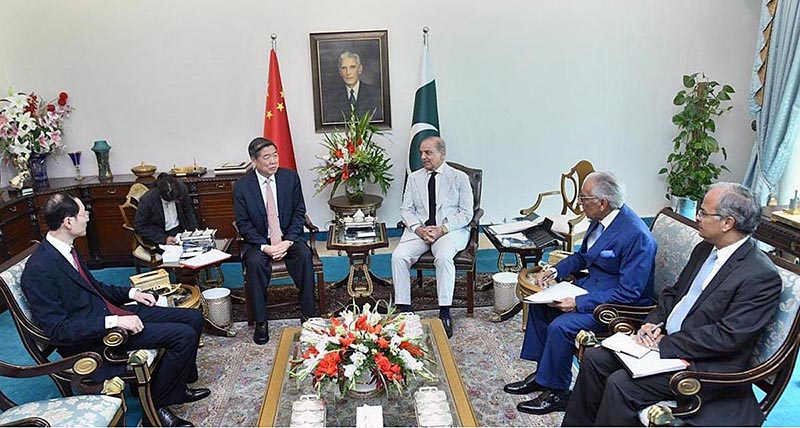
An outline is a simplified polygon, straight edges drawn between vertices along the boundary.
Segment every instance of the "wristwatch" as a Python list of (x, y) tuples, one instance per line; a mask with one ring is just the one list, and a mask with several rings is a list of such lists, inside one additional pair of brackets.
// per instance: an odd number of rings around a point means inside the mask
[(448, 229), (447, 225), (443, 224), (441, 227), (442, 231), (443, 234), (447, 234), (449, 231), (449, 227)]

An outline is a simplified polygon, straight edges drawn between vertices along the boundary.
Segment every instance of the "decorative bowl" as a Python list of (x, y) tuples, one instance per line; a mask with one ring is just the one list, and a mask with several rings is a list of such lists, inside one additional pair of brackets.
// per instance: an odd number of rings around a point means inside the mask
[(156, 171), (157, 167), (154, 165), (145, 164), (143, 160), (140, 165), (135, 166), (130, 169), (137, 177), (141, 178), (145, 178), (153, 176)]

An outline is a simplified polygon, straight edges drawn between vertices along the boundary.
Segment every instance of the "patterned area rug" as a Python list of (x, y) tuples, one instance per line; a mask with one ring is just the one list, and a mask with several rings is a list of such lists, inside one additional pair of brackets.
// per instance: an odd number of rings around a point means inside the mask
[[(462, 378), (468, 391), (479, 424), (483, 426), (559, 426), (563, 417), (561, 412), (540, 416), (518, 413), (515, 406), (519, 402), (533, 398), (533, 396), (512, 396), (501, 391), (504, 384), (521, 379), (535, 369), (535, 363), (518, 359), (523, 333), (521, 329), (521, 313), (503, 323), (493, 323), (488, 320), (493, 312), (492, 308), (479, 308), (473, 318), (467, 318), (465, 309), (453, 310), (455, 334), (450, 343)], [(200, 381), (193, 386), (211, 388), (212, 396), (197, 403), (173, 407), (176, 412), (199, 426), (252, 426), (256, 424), (281, 331), (288, 326), (299, 326), (299, 320), (270, 321), (270, 342), (259, 347), (252, 342), (253, 329), (244, 323), (235, 323), (236, 338), (226, 338), (204, 335), (204, 347), (199, 351)], [(420, 312), (423, 317), (437, 316), (435, 311)]]
[[(423, 287), (412, 287), (413, 310), (419, 311), (439, 308), (436, 296), (436, 287), (435, 278), (432, 273), (423, 277)], [(345, 286), (337, 288), (331, 288), (335, 281), (326, 282), (326, 294), (329, 310), (338, 309), (352, 302)], [(270, 302), (298, 302), (298, 289), (292, 284), (270, 286), (268, 298)], [(284, 308), (269, 309), (268, 314), (269, 320), (275, 320), (293, 318), (300, 318), (300, 308), (298, 303)], [(466, 308), (466, 274), (457, 275), (453, 307), (458, 308)], [(475, 307), (494, 306), (494, 293), (492, 289), (484, 291), (478, 291), (474, 292)], [(375, 284), (373, 294), (373, 298), (388, 300), (393, 297), (393, 290), (391, 286), (383, 287)], [(233, 321), (246, 321), (245, 306), (236, 304), (233, 307)], [(478, 273), (475, 284), (484, 284), (492, 280), (490, 273)], [(244, 296), (244, 288), (231, 289), (234, 296)]]

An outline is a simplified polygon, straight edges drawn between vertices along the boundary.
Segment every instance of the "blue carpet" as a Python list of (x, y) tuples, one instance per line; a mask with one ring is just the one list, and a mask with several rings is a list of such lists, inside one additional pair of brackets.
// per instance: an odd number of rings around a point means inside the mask
[[(13, 400), (23, 402), (57, 397), (58, 393), (51, 380), (46, 377), (29, 379), (16, 379), (0, 378), (0, 389)], [(780, 400), (763, 426), (797, 426), (800, 422), (796, 409), (800, 406), (800, 366), (796, 366), (791, 380)], [(33, 363), (21, 344), (9, 312), (0, 313), (0, 343), (4, 344), (0, 349), (0, 360), (21, 365)], [(102, 281), (114, 284), (127, 284), (129, 276), (134, 273), (133, 268), (111, 268), (91, 271), (95, 276)], [(347, 257), (324, 257), (325, 278), (335, 279), (343, 278), (348, 272), (349, 266)], [(478, 251), (478, 272), (497, 272), (497, 250), (487, 249)], [(223, 268), (227, 286), (233, 288), (242, 287), (241, 267), (239, 263), (224, 263)], [(372, 256), (373, 271), (379, 276), (387, 278), (391, 277), (389, 253)], [(126, 418), (128, 425), (135, 425), (141, 417), (141, 409), (137, 400), (133, 398), (126, 392), (128, 407)], [(756, 388), (758, 397), (762, 396)], [(507, 262), (511, 262), (510, 257)]]

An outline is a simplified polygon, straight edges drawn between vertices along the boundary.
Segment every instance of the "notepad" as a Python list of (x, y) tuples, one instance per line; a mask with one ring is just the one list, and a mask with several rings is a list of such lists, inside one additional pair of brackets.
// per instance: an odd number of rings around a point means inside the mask
[(232, 255), (216, 249), (213, 249), (209, 251), (186, 260), (180, 263), (182, 266), (195, 269), (216, 263), (231, 257)]
[(541, 217), (533, 221), (525, 220), (500, 224), (489, 226), (493, 232), (497, 235), (501, 235), (514, 233), (523, 231), (535, 226), (541, 223), (545, 219)]
[(658, 351), (652, 350), (644, 355), (642, 358), (636, 358), (621, 352), (615, 352), (616, 355), (630, 373), (633, 378), (639, 378), (657, 374), (677, 371), (686, 369), (690, 364), (682, 359), (661, 359)]
[(642, 358), (645, 354), (649, 353), (651, 349), (636, 343), (631, 335), (619, 332), (605, 339), (601, 343), (602, 346), (613, 351), (625, 353), (636, 358)]
[(569, 282), (559, 282), (525, 298), (524, 301), (528, 303), (541, 304), (547, 304), (567, 298), (588, 294), (588, 291)]

